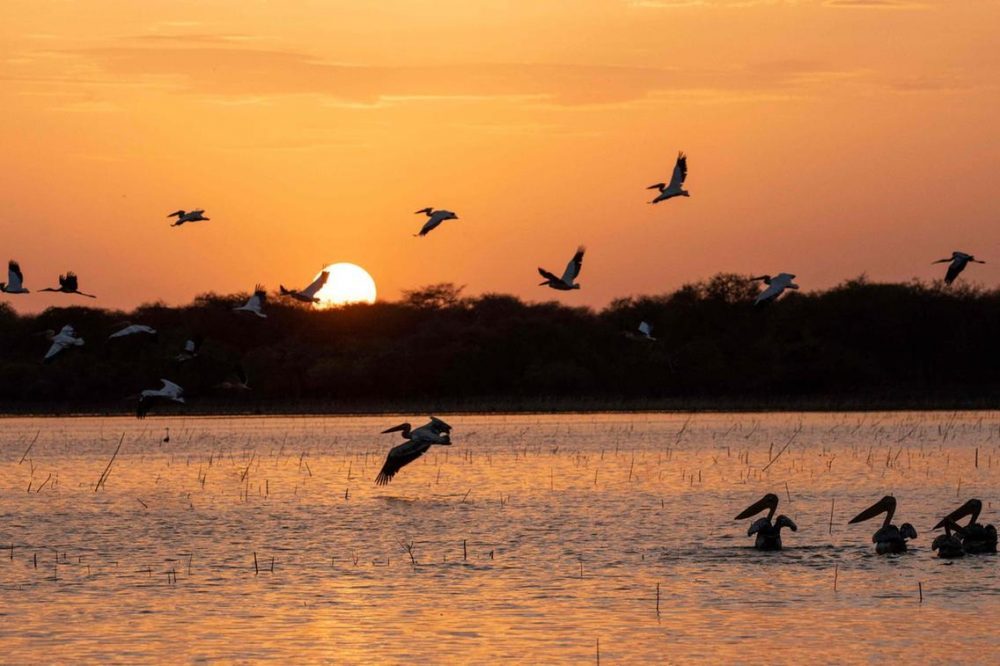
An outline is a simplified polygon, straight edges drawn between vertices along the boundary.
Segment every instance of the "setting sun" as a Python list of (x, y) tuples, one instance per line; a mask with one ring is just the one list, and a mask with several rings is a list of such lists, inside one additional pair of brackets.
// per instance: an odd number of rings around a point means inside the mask
[(359, 302), (373, 303), (376, 298), (376, 285), (369, 273), (359, 266), (351, 263), (337, 263), (326, 267), (324, 271), (329, 272), (329, 278), (323, 288), (316, 294), (319, 300), (315, 307), (324, 308)]

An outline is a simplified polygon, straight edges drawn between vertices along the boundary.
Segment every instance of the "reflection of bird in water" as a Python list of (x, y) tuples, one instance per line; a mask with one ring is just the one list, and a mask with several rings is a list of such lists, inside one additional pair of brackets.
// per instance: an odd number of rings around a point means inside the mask
[[(982, 502), (978, 499), (971, 499), (960, 507), (943, 518), (933, 529), (948, 528), (948, 523), (952, 523), (952, 528), (959, 534), (964, 551), (969, 554), (996, 553), (998, 537), (996, 528), (992, 525), (984, 525), (976, 522), (982, 510)], [(970, 520), (967, 525), (960, 527), (955, 523), (965, 516), (969, 516)]]
[(690, 193), (683, 189), (683, 184), (686, 178), (687, 172), (687, 165), (685, 153), (680, 152), (677, 158), (670, 182), (669, 184), (662, 183), (657, 183), (646, 188), (647, 189), (659, 189), (659, 193), (656, 198), (648, 203), (655, 204), (679, 196), (689, 197)]
[(552, 273), (540, 267), (538, 269), (539, 274), (547, 280), (539, 284), (539, 286), (547, 286), (553, 289), (560, 290), (565, 290), (580, 289), (581, 285), (574, 282), (582, 269), (582, 263), (585, 252), (585, 248), (581, 245), (567, 265), (561, 278)]
[(403, 423), (383, 431), (384, 434), (398, 431), (408, 441), (396, 446), (391, 449), (381, 470), (376, 479), (376, 485), (386, 485), (401, 468), (419, 458), (433, 445), (451, 445), (450, 436), (451, 426), (439, 419), (432, 416), (430, 422), (416, 429), (411, 429), (411, 423)]
[(46, 292), (57, 292), (71, 294), (76, 294), (91, 298), (96, 298), (96, 295), (81, 292), (78, 288), (78, 279), (75, 273), (68, 272), (64, 275), (59, 275), (59, 282), (60, 286), (57, 288), (44, 288), (39, 291)]
[(751, 278), (751, 281), (763, 281), (768, 287), (757, 296), (754, 302), (754, 306), (774, 301), (787, 289), (799, 290), (799, 286), (791, 281), (797, 276), (787, 273), (780, 273), (776, 276), (764, 275), (757, 277)]
[(83, 346), (85, 340), (77, 336), (75, 329), (70, 325), (66, 325), (57, 333), (52, 330), (45, 331), (43, 335), (51, 342), (50, 347), (43, 359), (44, 362), (48, 362), (67, 348)]
[(956, 278), (962, 273), (970, 262), (985, 264), (985, 261), (978, 260), (973, 256), (963, 252), (954, 250), (951, 257), (938, 260), (931, 263), (943, 263), (950, 262), (944, 281), (946, 284), (951, 285)]
[(748, 530), (747, 535), (752, 536), (756, 534), (756, 538), (754, 547), (759, 550), (765, 551), (782, 550), (782, 545), (780, 532), (783, 527), (787, 527), (793, 531), (797, 531), (797, 526), (791, 519), (783, 515), (779, 515), (772, 525), (772, 518), (777, 508), (779, 500), (777, 494), (769, 493), (736, 516), (734, 520), (742, 520), (755, 515), (767, 509), (768, 513), (766, 517), (759, 518), (753, 522)]
[(850, 520), (849, 524), (859, 523), (870, 519), (882, 513), (886, 514), (882, 527), (873, 534), (872, 540), (876, 545), (876, 553), (881, 554), (901, 553), (907, 550), (907, 539), (917, 539), (917, 533), (914, 527), (908, 523), (904, 523), (898, 528), (890, 523), (896, 509), (896, 499), (891, 496), (885, 496), (879, 501)]

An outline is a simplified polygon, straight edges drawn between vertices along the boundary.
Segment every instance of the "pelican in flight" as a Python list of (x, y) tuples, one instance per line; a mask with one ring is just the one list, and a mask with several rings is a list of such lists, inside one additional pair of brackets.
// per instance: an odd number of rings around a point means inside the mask
[(191, 223), (201, 221), (207, 221), (211, 219), (203, 215), (205, 211), (202, 208), (197, 210), (190, 211), (178, 210), (168, 215), (167, 217), (175, 217), (178, 219), (169, 226), (176, 227), (180, 226), (186, 223)]
[(766, 289), (759, 294), (754, 301), (754, 305), (758, 305), (774, 301), (787, 289), (799, 290), (799, 286), (791, 281), (797, 276), (787, 273), (780, 273), (775, 276), (765, 275), (751, 278), (751, 281), (761, 281), (768, 285)]
[(286, 289), (283, 285), (279, 285), (280, 295), (287, 296), (300, 301), (308, 303), (316, 303), (320, 300), (316, 295), (323, 287), (327, 282), (329, 275), (329, 271), (323, 271), (314, 281), (305, 288), (301, 290), (292, 290)]
[(953, 251), (951, 257), (938, 260), (932, 263), (950, 263), (944, 280), (947, 285), (951, 285), (956, 278), (962, 273), (970, 262), (985, 264), (986, 261), (978, 260), (973, 256), (963, 252), (957, 251)]
[(109, 340), (124, 338), (134, 336), (142, 336), (149, 335), (155, 340), (158, 334), (155, 328), (145, 325), (135, 325), (126, 323), (123, 328), (113, 333), (109, 336)]
[(945, 530), (945, 534), (939, 535), (933, 540), (931, 549), (938, 552), (938, 556), (943, 559), (952, 559), (963, 557), (965, 553), (961, 536), (964, 530), (954, 522), (946, 518), (939, 523)]
[(450, 436), (451, 426), (436, 417), (430, 416), (430, 422), (416, 429), (411, 429), (411, 424), (407, 422), (385, 430), (382, 434), (397, 432), (401, 432), (402, 437), (408, 441), (394, 447), (389, 452), (382, 468), (375, 480), (377, 485), (387, 485), (401, 468), (417, 459), (422, 455), (433, 445), (451, 445)]
[[(982, 510), (982, 502), (978, 499), (970, 499), (960, 507), (943, 518), (933, 529), (948, 528), (951, 522), (951, 528), (958, 532), (964, 552), (971, 554), (996, 553), (998, 537), (996, 528), (992, 525), (984, 525), (976, 522)], [(955, 523), (965, 516), (969, 516), (969, 522), (964, 527), (960, 527)]]
[(540, 267), (538, 269), (539, 274), (547, 280), (538, 285), (540, 286), (547, 286), (553, 289), (560, 290), (567, 290), (580, 289), (581, 286), (575, 282), (581, 271), (585, 248), (581, 245), (567, 265), (562, 277), (558, 277), (554, 274)]
[(186, 341), (181, 351), (175, 356), (175, 360), (179, 363), (184, 363), (197, 358), (203, 341), (203, 336), (198, 335)]
[(45, 337), (51, 342), (51, 346), (43, 358), (43, 362), (49, 362), (56, 356), (67, 348), (84, 346), (84, 339), (78, 337), (74, 328), (70, 325), (65, 325), (57, 334), (54, 330), (49, 330), (44, 333)]
[(873, 534), (872, 540), (876, 545), (876, 553), (881, 554), (902, 553), (907, 551), (906, 539), (917, 539), (916, 529), (910, 524), (904, 523), (898, 527), (890, 523), (896, 509), (896, 499), (891, 496), (885, 496), (879, 501), (850, 520), (848, 524), (854, 524), (868, 520), (880, 514), (885, 513), (885, 517), (882, 527)]
[(64, 275), (59, 275), (59, 282), (60, 286), (57, 288), (44, 288), (39, 291), (46, 292), (58, 292), (70, 294), (76, 294), (87, 297), (96, 298), (96, 296), (79, 291), (78, 286), (78, 279), (75, 273), (68, 272)]
[(782, 544), (780, 532), (783, 527), (787, 527), (793, 531), (797, 531), (797, 526), (791, 519), (783, 515), (779, 515), (772, 525), (772, 518), (777, 508), (779, 500), (777, 494), (769, 493), (749, 507), (735, 517), (735, 520), (743, 520), (751, 517), (767, 509), (769, 514), (752, 522), (746, 535), (751, 536), (756, 535), (754, 547), (758, 550), (767, 551), (782, 550)]
[(424, 214), (429, 218), (418, 233), (413, 235), (421, 237), (425, 236), (431, 231), (437, 227), (443, 222), (447, 220), (458, 220), (459, 218), (454, 212), (442, 209), (436, 210), (430, 207), (416, 211), (415, 214)]
[(243, 306), (234, 307), (233, 311), (248, 312), (254, 314), (260, 318), (267, 318), (267, 315), (261, 311), (266, 300), (266, 292), (263, 286), (259, 284), (255, 286), (255, 290), (253, 294)]
[(3, 293), (20, 294), (30, 293), (23, 285), (23, 274), (17, 261), (10, 260), (8, 266), (8, 281), (5, 283), (0, 283), (0, 289)]
[(679, 152), (669, 184), (662, 183), (657, 183), (648, 187), (647, 189), (658, 189), (660, 193), (656, 198), (648, 203), (655, 204), (679, 196), (689, 197), (690, 193), (682, 188), (687, 174), (687, 168), (686, 157), (683, 152)]
[(158, 389), (147, 389), (142, 391), (139, 395), (136, 414), (139, 419), (145, 418), (146, 415), (151, 407), (157, 404), (171, 401), (183, 404), (186, 402), (183, 396), (184, 390), (181, 386), (166, 379), (161, 379), (162, 387)]

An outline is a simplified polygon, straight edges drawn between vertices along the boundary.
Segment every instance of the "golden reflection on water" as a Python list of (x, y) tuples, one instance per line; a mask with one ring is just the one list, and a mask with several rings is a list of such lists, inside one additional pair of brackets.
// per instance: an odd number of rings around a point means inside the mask
[[(603, 661), (873, 662), (888, 658), (932, 661), (981, 660), (994, 651), (1000, 598), (996, 555), (942, 562), (928, 549), (935, 521), (970, 497), (983, 498), (985, 522), (998, 522), (994, 504), (1000, 484), (1000, 421), (995, 413), (903, 413), (895, 414), (774, 414), (486, 416), (451, 417), (455, 446), (435, 448), (381, 489), (372, 483), (388, 448), (400, 440), (377, 433), (399, 417), (332, 418), (6, 419), (0, 440), (0, 644), (4, 663), (89, 661), (164, 662), (277, 660), (302, 662), (595, 661), (598, 638)], [(850, 517), (889, 492), (900, 501), (896, 521), (914, 523), (920, 535), (904, 557), (876, 557), (869, 539), (877, 524), (845, 525)], [(784, 535), (784, 552), (756, 553), (736, 512), (771, 490), (801, 529)], [(101, 489), (93, 490), (124, 432), (123, 445)]]

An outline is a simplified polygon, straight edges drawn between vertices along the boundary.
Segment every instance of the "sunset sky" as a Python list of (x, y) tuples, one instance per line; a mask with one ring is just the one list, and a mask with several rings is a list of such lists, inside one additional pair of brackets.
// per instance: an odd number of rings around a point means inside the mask
[[(76, 270), (82, 290), (98, 294), (97, 306), (130, 307), (157, 299), (181, 305), (200, 293), (248, 291), (254, 284), (304, 286), (322, 265), (347, 260), (367, 268), (378, 284), (380, 298), (397, 299), (400, 290), (443, 281), (467, 285), (467, 293), (508, 292), (527, 298), (600, 306), (617, 296), (663, 292), (722, 271), (795, 273), (803, 289), (824, 288), (864, 272), (877, 281), (943, 276), (930, 262), (961, 249), (991, 262), (971, 267), (961, 278), (992, 285), (1000, 281), (1000, 230), (995, 193), (1000, 172), (1000, 50), (997, 46), (1000, 2), (989, 0), (678, 0), (406, 0), (375, 2), (224, 0), (63, 1), (5, 0), (0, 6), (0, 194), (3, 259), (19, 259), (31, 291), (55, 285), (58, 272)], [(579, 243), (589, 246), (578, 291), (560, 294), (537, 286), (539, 264), (560, 273)], [(648, 185), (668, 178), (678, 149), (689, 154), (689, 197), (650, 207)], [(412, 237), (426, 219), (412, 212), (427, 205), (455, 210), (462, 220), (445, 223), (426, 238)], [(5, 299), (25, 312), (71, 301), (71, 296), (36, 294)], [(212, 221), (170, 229), (167, 212), (203, 207)]]

